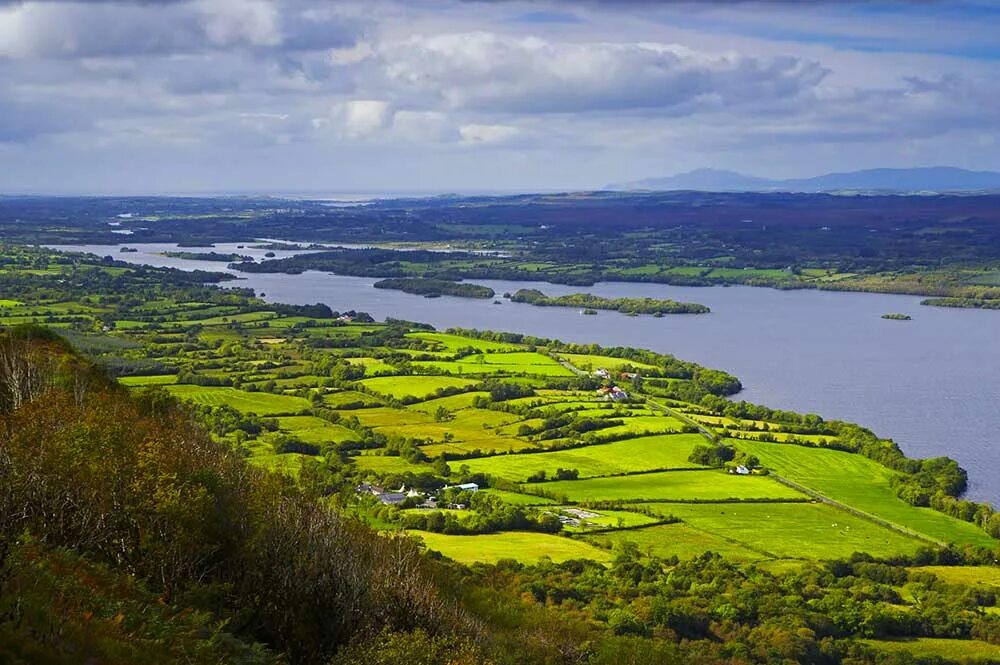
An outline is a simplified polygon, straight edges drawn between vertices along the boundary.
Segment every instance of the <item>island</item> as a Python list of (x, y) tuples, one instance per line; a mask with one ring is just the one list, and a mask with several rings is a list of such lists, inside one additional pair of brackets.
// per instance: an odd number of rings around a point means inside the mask
[(882, 319), (890, 320), (894, 320), (907, 321), (912, 320), (912, 317), (909, 315), (901, 313), (886, 313), (881, 316)]
[(399, 290), (407, 293), (429, 297), (438, 297), (444, 295), (471, 298), (487, 299), (495, 296), (494, 290), (488, 287), (474, 284), (441, 279), (419, 278), (388, 278), (373, 283), (374, 288)]
[(582, 308), (583, 314), (593, 314), (597, 310), (610, 310), (632, 315), (645, 314), (659, 315), (670, 314), (701, 314), (711, 312), (706, 305), (648, 298), (606, 298), (590, 294), (580, 293), (551, 297), (536, 289), (520, 289), (510, 296), (512, 302), (526, 303), (539, 306), (552, 306)]
[(181, 259), (225, 263), (237, 263), (247, 261), (253, 261), (253, 258), (247, 255), (242, 255), (234, 253), (204, 252), (168, 251), (161, 254), (166, 257)]

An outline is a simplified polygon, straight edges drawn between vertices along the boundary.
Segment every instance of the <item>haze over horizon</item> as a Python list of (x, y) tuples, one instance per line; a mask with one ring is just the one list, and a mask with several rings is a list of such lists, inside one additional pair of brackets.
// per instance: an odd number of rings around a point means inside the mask
[(779, 180), (870, 168), (938, 166), (1000, 171), (1000, 116), (994, 105), (1000, 94), (1000, 8), (989, 2), (764, 3), (431, 1), (175, 0), (64, 2), (0, 0), (0, 191), (104, 194), (204, 192), (431, 192), (583, 190), (710, 167)]

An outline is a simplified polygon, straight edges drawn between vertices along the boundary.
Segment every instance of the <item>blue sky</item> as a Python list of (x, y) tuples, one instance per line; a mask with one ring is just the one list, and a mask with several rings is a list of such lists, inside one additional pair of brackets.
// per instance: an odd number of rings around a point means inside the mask
[(703, 167), (727, 168), (770, 177), (793, 177), (860, 168), (943, 165), (1000, 170), (1000, 5), (984, 2), (672, 2), (388, 0), (147, 0), (140, 2), (0, 1), (0, 192), (180, 193), (223, 192), (513, 191), (587, 188)]

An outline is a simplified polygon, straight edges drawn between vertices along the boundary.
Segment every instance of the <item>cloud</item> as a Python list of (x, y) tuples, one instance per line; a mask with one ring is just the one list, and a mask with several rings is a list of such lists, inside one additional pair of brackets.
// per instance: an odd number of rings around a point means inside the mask
[(310, 50), (349, 45), (353, 40), (353, 30), (357, 27), (339, 19), (335, 13), (326, 15), (294, 10), (293, 5), (272, 0), (187, 0), (183, 2), (34, 2), (0, 4), (0, 58), (73, 58), (192, 53), (232, 48)]
[(555, 42), (536, 37), (521, 37), (479, 31), (414, 37), (381, 45), (375, 54), (384, 81), (400, 95), (431, 105), (439, 102), (450, 108), (523, 113), (560, 113), (654, 109), (686, 114), (706, 109), (733, 107), (799, 95), (820, 83), (828, 71), (817, 62), (793, 57), (757, 58), (736, 54), (707, 54), (676, 45), (656, 43)]
[(383, 100), (359, 100), (342, 101), (334, 105), (328, 118), (319, 119), (316, 123), (317, 127), (330, 127), (338, 135), (348, 139), (364, 139), (372, 137), (391, 126), (393, 115), (392, 109), (389, 103)]

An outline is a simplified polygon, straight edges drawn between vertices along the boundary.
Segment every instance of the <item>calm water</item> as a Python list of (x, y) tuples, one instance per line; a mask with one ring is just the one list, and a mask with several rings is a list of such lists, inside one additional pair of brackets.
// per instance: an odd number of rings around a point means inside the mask
[[(611, 312), (582, 317), (577, 310), (446, 297), (431, 299), (371, 287), (375, 279), (310, 272), (301, 275), (251, 274), (235, 284), (252, 288), (269, 300), (299, 304), (323, 302), (336, 310), (366, 310), (379, 320), (387, 316), (429, 323), (441, 329), (454, 326), (513, 331), (576, 342), (643, 347), (734, 373), (746, 388), (737, 398), (772, 406), (857, 422), (896, 440), (909, 455), (919, 457), (949, 455), (970, 472), (970, 498), (1000, 503), (1000, 312), (923, 307), (917, 297), (811, 291), (783, 291), (746, 287), (678, 287), (652, 284), (602, 283), (585, 290), (603, 296), (646, 296), (704, 303), (713, 309), (709, 315), (675, 315), (662, 318), (630, 317)], [(222, 264), (171, 259), (154, 254), (175, 246), (128, 244), (141, 252), (121, 254), (115, 246), (58, 247), (112, 256), (131, 262), (191, 269), (222, 270)], [(581, 288), (538, 283), (475, 280), (501, 293), (522, 288), (539, 288), (551, 295), (579, 292)], [(266, 250), (236, 250), (235, 245), (218, 244), (214, 251), (244, 253), (262, 257)], [(911, 314), (913, 321), (884, 321), (880, 316), (891, 311)], [(294, 252), (275, 252), (280, 257)]]

